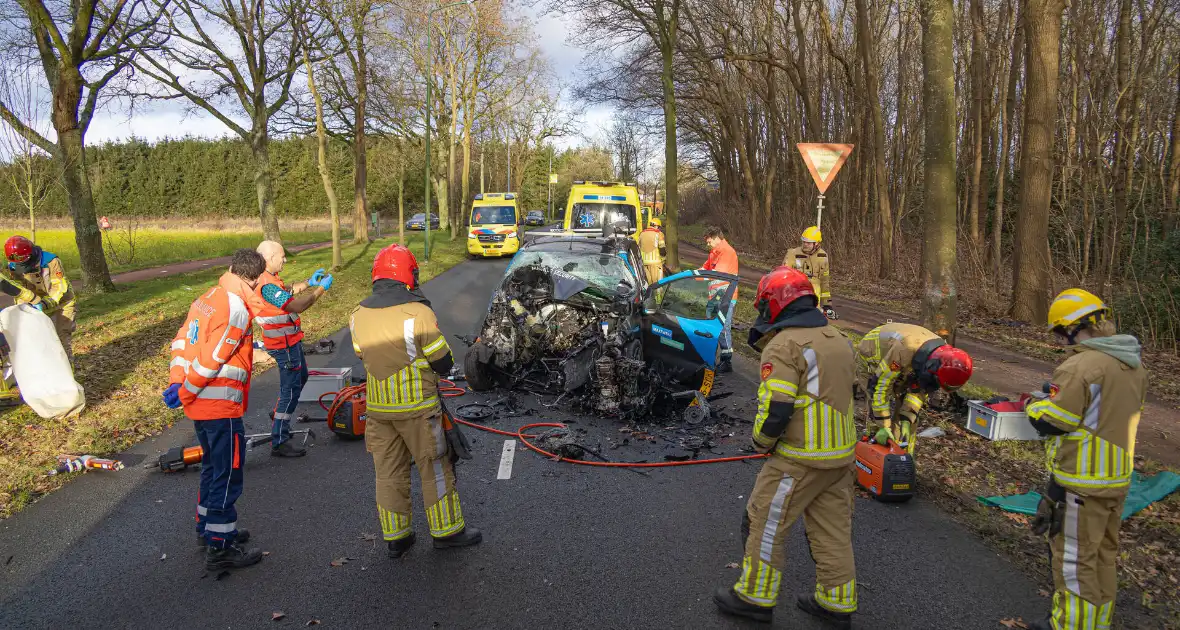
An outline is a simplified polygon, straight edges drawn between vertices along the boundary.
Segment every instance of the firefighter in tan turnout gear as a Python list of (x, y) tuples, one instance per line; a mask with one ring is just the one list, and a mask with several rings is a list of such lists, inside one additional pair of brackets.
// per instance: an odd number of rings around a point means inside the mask
[(466, 526), (455, 484), (438, 389), (439, 374), (449, 374), (453, 364), (451, 352), (429, 303), (418, 288), (418, 266), (412, 252), (400, 245), (390, 245), (377, 254), (372, 268), (373, 292), (351, 313), (350, 326), (354, 349), (366, 369), (367, 424), (365, 432), (366, 448), (373, 456), (376, 478), (376, 499), (382, 531), (391, 557), (400, 557), (414, 544), (415, 536), (411, 521), (411, 463), (418, 467), (426, 516), (435, 549), (479, 544), (483, 535), (474, 527)]
[(733, 586), (717, 588), (713, 599), (722, 612), (770, 622), (779, 591), (786, 554), (786, 537), (792, 523), (802, 514), (817, 575), (815, 590), (797, 597), (798, 608), (842, 627), (850, 627), (852, 614), (857, 608), (856, 582), (851, 536), (856, 431), (853, 421), (854, 352), (850, 340), (830, 325), (818, 308), (813, 288), (806, 276), (794, 268), (780, 267), (762, 278), (756, 299), (758, 316), (750, 331), (750, 344), (761, 351), (761, 379), (753, 437), (756, 450), (771, 454), (756, 479), (743, 520), (744, 553), (741, 576)]
[(1054, 371), (1047, 398), (1027, 405), (1028, 420), (1046, 439), (1047, 462), (1051, 477), (1033, 522), (1033, 532), (1049, 535), (1055, 589), (1050, 617), (1031, 626), (1039, 630), (1104, 630), (1111, 627), (1117, 584), (1118, 537), (1123, 506), (1131, 482), (1137, 429), (1146, 394), (1147, 372), (1142, 363), (1140, 343), (1134, 336), (1117, 334), (1104, 302), (1082, 289), (1068, 289), (1056, 297), (1049, 310), (1049, 327), (1072, 354)]
[[(925, 406), (929, 394), (940, 388), (952, 392), (967, 383), (973, 371), (972, 358), (963, 350), (949, 345), (938, 335), (920, 326), (901, 323), (889, 323), (873, 329), (864, 336), (857, 348), (863, 372), (867, 378), (866, 390), (870, 399), (871, 421), (878, 429), (869, 428), (876, 442), (884, 444), (891, 439), (912, 453), (914, 446), (914, 429), (919, 411)], [(898, 431), (894, 433), (892, 420), (895, 412), (901, 419)]]
[(649, 222), (649, 226), (639, 234), (639, 245), (648, 284), (653, 284), (660, 281), (663, 277), (664, 262), (666, 254), (666, 244), (664, 235), (662, 231), (662, 221), (658, 218), (652, 218)]
[(830, 305), (831, 299), (829, 281), (830, 274), (828, 253), (821, 247), (822, 235), (819, 226), (811, 226), (804, 231), (801, 237), (801, 246), (790, 249), (784, 257), (783, 265), (795, 268), (804, 273), (810, 280), (816, 295), (819, 300), (820, 308), (829, 319), (839, 319), (837, 314)]

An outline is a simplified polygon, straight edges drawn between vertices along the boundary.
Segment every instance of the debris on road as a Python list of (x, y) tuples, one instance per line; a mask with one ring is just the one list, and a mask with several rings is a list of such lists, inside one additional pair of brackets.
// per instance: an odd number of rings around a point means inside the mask
[(92, 455), (57, 455), (58, 465), (46, 473), (50, 476), (72, 472), (82, 472), (93, 469), (116, 471), (124, 469), (124, 465), (121, 461), (97, 457)]
[(272, 621), (278, 621), (286, 617), (285, 613), (281, 611), (276, 611), (272, 613)]
[(930, 427), (918, 433), (918, 437), (930, 439), (931, 438), (943, 437), (947, 434), (941, 428), (934, 426), (936, 427)]

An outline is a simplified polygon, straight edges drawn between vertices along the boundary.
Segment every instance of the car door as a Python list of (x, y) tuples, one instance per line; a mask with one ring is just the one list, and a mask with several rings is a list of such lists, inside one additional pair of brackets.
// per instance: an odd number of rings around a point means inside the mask
[(675, 379), (689, 388), (699, 389), (703, 386), (710, 386), (719, 355), (719, 342), (728, 308), (738, 285), (738, 276), (712, 271), (692, 270), (679, 273), (663, 279), (648, 288), (644, 305), (643, 330), (644, 354), (649, 363), (659, 363)]

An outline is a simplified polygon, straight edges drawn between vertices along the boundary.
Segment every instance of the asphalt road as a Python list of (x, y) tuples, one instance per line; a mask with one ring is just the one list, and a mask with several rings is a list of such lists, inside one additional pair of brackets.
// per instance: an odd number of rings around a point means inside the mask
[[(250, 544), (270, 552), (260, 565), (219, 577), (205, 572), (191, 529), (198, 471), (167, 475), (138, 466), (171, 446), (194, 443), (191, 424), (186, 421), (124, 454), (128, 469), (117, 473), (90, 472), (0, 525), (0, 628), (58, 628), (80, 624), (113, 628), (254, 628), (304, 625), (314, 619), (334, 628), (747, 628), (717, 614), (709, 596), (715, 586), (734, 582), (737, 572), (726, 565), (740, 561), (739, 523), (758, 465), (741, 463), (634, 471), (579, 467), (549, 461), (518, 447), (510, 479), (496, 479), (504, 437), (473, 433), (475, 459), (459, 465), (459, 485), (465, 518), (486, 533), (478, 548), (437, 552), (429, 547), (421, 505), (415, 505), (419, 545), (399, 561), (387, 559), (383, 543), (363, 537), (380, 532), (374, 508), (372, 465), (363, 443), (342, 441), (323, 432), (307, 458), (292, 460), (269, 458), (264, 447), (248, 455), (245, 494), (238, 504), (241, 523), (254, 534)], [(999, 628), (1001, 618), (1042, 616), (1048, 602), (1019, 570), (920, 498), (900, 507), (858, 499), (854, 521), (861, 628)], [(507, 261), (465, 262), (425, 286), (457, 355), (465, 348), (455, 336), (472, 332)], [(611, 448), (624, 440), (614, 421), (549, 413), (536, 397), (521, 396), (522, 417), (496, 420), (504, 429), (549, 416), (575, 420), (580, 438), (613, 459), (657, 459), (677, 449), (679, 428), (647, 427), (659, 440)], [(735, 419), (715, 429), (713, 453), (734, 454), (747, 439), (757, 366), (738, 356), (737, 371), (719, 384), (733, 395), (721, 403)], [(782, 602), (774, 627), (823, 628), (794, 608), (792, 593), (812, 589), (814, 573), (800, 524), (791, 531)], [(274, 370), (255, 380), (246, 432), (267, 431), (266, 415), (277, 389)], [(347, 350), (327, 357), (312, 357), (312, 366), (356, 364)]]

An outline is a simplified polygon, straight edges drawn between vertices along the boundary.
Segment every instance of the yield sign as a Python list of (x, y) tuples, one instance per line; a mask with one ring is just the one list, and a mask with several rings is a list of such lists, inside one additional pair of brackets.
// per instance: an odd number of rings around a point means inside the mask
[(853, 150), (854, 145), (850, 144), (815, 143), (797, 143), (797, 147), (821, 195), (823, 195)]

